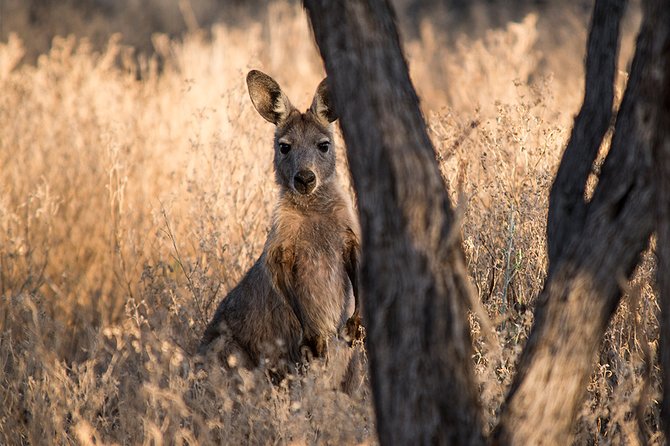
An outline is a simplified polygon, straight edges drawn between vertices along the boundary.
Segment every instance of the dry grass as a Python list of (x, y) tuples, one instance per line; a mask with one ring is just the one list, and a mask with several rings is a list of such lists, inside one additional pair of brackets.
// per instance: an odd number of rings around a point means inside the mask
[[(296, 103), (306, 105), (324, 73), (300, 7), (275, 1), (262, 21), (248, 20), (244, 27), (217, 25), (206, 32), (194, 30), (175, 41), (164, 35), (152, 36), (155, 57), (138, 57), (114, 35), (100, 52), (85, 40), (59, 37), (34, 63), (22, 63), (23, 47), (38, 48), (40, 44), (13, 36), (0, 44), (0, 370), (0, 444), (376, 444), (369, 387), (351, 396), (334, 390), (344, 362), (336, 354), (327, 368), (317, 364), (302, 377), (275, 388), (260, 371), (229, 378), (216, 367), (198, 371), (191, 356), (213, 308), (252, 263), (262, 248), (275, 196), (270, 151), (272, 127), (254, 113), (243, 80), (248, 68), (261, 68), (275, 77)], [(451, 195), (464, 207), (463, 236), (470, 272), (483, 307), (495, 327), (496, 348), (485, 342), (481, 322), (472, 317), (476, 367), (487, 426), (492, 426), (532, 319), (532, 303), (542, 284), (546, 264), (544, 235), (548, 190), (581, 96), (581, 58), (561, 48), (537, 44), (543, 38), (537, 16), (530, 15), (522, 22), (447, 46), (436, 26), (425, 22), (417, 39), (406, 42), (407, 53)], [(606, 335), (577, 428), (578, 443), (609, 444), (662, 443), (659, 430), (656, 300), (650, 282), (654, 260), (648, 256)], [(575, 40), (568, 46), (582, 48), (585, 30), (573, 19)], [(563, 70), (548, 69), (558, 59)]]

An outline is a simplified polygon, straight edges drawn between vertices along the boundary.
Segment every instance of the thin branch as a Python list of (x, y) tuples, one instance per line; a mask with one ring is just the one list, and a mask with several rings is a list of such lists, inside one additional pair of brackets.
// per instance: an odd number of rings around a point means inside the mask
[(611, 121), (620, 24), (626, 5), (626, 0), (596, 0), (592, 17), (587, 47), (585, 70), (585, 94), (582, 107), (575, 119), (571, 137), (562, 158), (550, 195), (547, 229), (547, 242), (550, 274), (566, 246), (574, 235), (579, 233), (583, 228), (586, 211), (585, 193), (586, 183), (594, 161)]

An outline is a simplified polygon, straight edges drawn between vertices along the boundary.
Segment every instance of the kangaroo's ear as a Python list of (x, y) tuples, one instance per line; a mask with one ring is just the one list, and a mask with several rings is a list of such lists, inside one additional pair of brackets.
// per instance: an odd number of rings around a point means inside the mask
[(256, 109), (262, 117), (273, 124), (277, 125), (285, 119), (294, 108), (291, 104), (288, 98), (282, 91), (278, 83), (269, 76), (257, 70), (251, 70), (246, 77), (250, 97)]
[(329, 89), (327, 83), (327, 78), (324, 78), (317, 88), (310, 109), (315, 116), (329, 123), (335, 121), (338, 117), (332, 107), (332, 103), (330, 99)]

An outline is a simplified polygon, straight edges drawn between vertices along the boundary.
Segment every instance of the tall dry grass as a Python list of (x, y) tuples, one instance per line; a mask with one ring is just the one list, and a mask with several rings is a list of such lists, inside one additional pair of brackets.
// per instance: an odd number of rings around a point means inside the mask
[[(59, 36), (34, 64), (22, 62), (23, 47), (38, 47), (13, 35), (0, 44), (0, 369), (0, 444), (375, 444), (371, 390), (365, 385), (351, 397), (336, 390), (344, 363), (336, 353), (327, 367), (316, 363), (304, 375), (275, 388), (261, 372), (243, 372), (231, 379), (216, 367), (196, 368), (192, 354), (213, 308), (253, 262), (262, 249), (275, 196), (270, 149), (273, 128), (256, 114), (247, 96), (244, 78), (248, 68), (260, 68), (274, 76), (297, 104), (306, 107), (324, 72), (301, 9), (293, 3), (270, 2), (263, 20), (190, 31), (178, 40), (159, 34), (152, 35), (153, 56), (138, 56), (122, 37), (112, 34), (103, 50), (86, 40)], [(407, 54), (450, 193), (463, 211), (462, 231), (471, 277), (483, 309), (495, 328), (493, 343), (486, 340), (486, 325), (472, 316), (476, 368), (487, 427), (492, 426), (532, 320), (533, 299), (542, 286), (546, 261), (544, 235), (548, 190), (581, 97), (581, 54), (567, 54), (565, 48), (542, 45), (542, 18), (531, 14), (521, 22), (449, 45), (437, 26), (425, 22), (418, 38), (406, 42)], [(604, 340), (576, 432), (579, 444), (659, 444), (656, 301), (650, 282), (654, 262), (650, 254), (628, 292)], [(576, 47), (583, 47), (584, 30), (575, 24)], [(552, 58), (560, 58), (564, 71), (551, 71)]]

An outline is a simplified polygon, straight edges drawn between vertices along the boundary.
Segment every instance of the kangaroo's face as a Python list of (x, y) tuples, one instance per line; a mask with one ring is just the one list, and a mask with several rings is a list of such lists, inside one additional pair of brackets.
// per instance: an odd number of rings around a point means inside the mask
[(312, 194), (318, 187), (332, 178), (335, 172), (336, 161), (334, 148), (332, 142), (332, 131), (312, 114), (311, 110), (304, 113), (294, 110), (283, 123), (278, 126), (275, 135), (275, 155), (274, 162), (278, 183), (294, 192), (304, 195)]
[(330, 103), (325, 79), (319, 84), (310, 108), (303, 114), (294, 107), (274, 80), (261, 72), (254, 70), (247, 75), (247, 82), (252, 101), (258, 112), (267, 120), (277, 126), (275, 134), (274, 149), (274, 164), (277, 182), (285, 193), (293, 194), (298, 201), (303, 202), (311, 196), (316, 195), (320, 187), (332, 180), (335, 176), (336, 161), (331, 124), (336, 118), (329, 105)]

